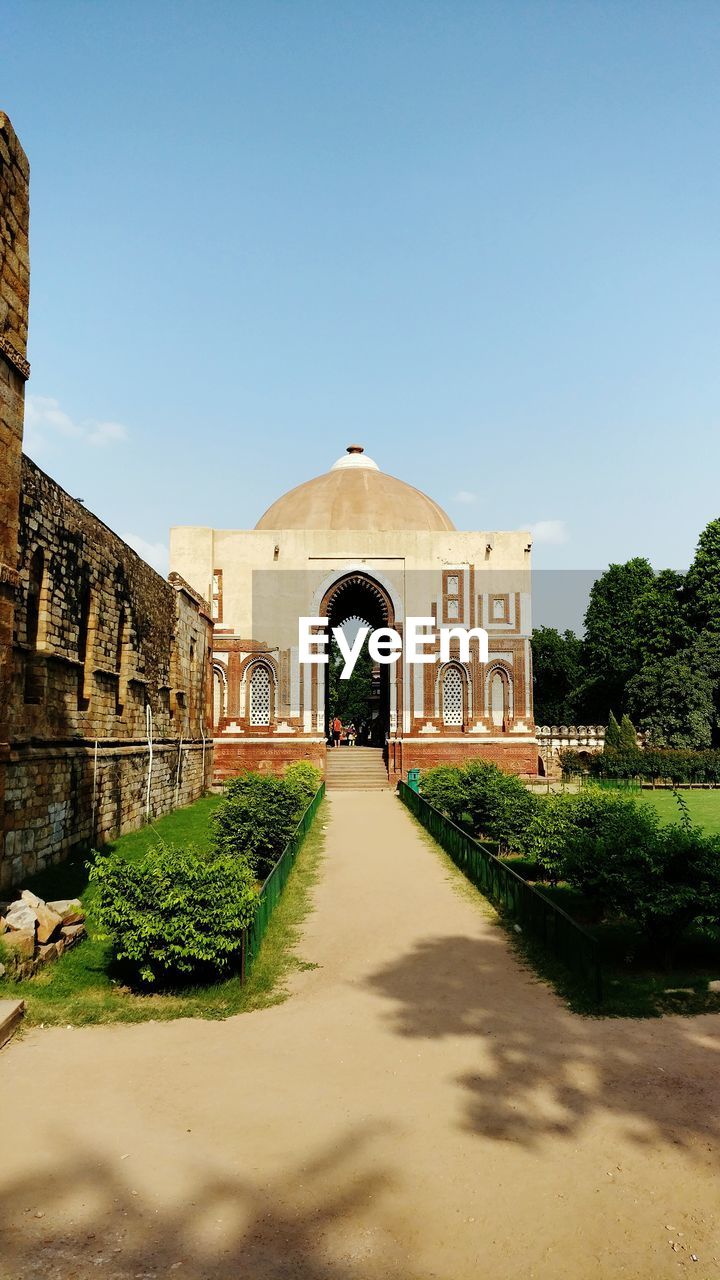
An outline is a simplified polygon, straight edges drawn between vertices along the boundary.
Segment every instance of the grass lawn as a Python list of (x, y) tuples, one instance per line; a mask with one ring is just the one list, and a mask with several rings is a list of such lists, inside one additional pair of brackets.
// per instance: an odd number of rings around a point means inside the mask
[[(708, 833), (720, 834), (720, 790), (703, 790), (681, 789), (679, 793), (687, 804), (693, 823), (703, 827)], [(680, 817), (680, 810), (672, 792), (668, 790), (659, 790), (641, 789), (623, 793), (629, 794), (639, 802), (651, 805), (659, 815), (663, 823), (677, 822)]]
[[(244, 987), (236, 976), (207, 987), (185, 988), (177, 993), (135, 994), (114, 975), (109, 940), (92, 918), (95, 887), (87, 883), (86, 855), (52, 868), (26, 884), (45, 899), (80, 896), (88, 914), (88, 938), (30, 980), (20, 983), (0, 982), (0, 998), (23, 998), (26, 1003), (25, 1025), (49, 1024), (74, 1025), (197, 1017), (216, 1019), (278, 1003), (286, 997), (286, 978), (295, 969), (305, 967), (295, 953), (301, 924), (310, 908), (310, 896), (322, 860), (324, 809), (322, 805), (301, 849), (281, 899), (273, 915), (256, 961)], [(209, 819), (222, 797), (206, 796), (190, 806), (174, 811), (151, 825), (119, 838), (114, 844), (131, 861), (138, 858), (158, 836), (172, 843), (190, 842), (206, 848), (210, 842)]]

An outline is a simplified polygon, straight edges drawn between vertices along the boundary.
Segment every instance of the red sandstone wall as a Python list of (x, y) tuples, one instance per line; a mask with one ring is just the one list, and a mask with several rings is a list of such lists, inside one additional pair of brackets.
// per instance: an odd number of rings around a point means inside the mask
[(296, 743), (290, 742), (276, 742), (271, 739), (258, 742), (245, 742), (240, 738), (233, 741), (216, 738), (214, 742), (214, 776), (216, 781), (224, 781), (246, 771), (251, 770), (280, 775), (288, 765), (301, 760), (309, 762), (325, 773), (326, 748), (324, 743), (310, 743), (300, 740)]
[(538, 747), (531, 743), (514, 742), (510, 738), (504, 743), (486, 743), (470, 740), (460, 743), (445, 742), (438, 740), (424, 742), (404, 741), (390, 744), (389, 777), (394, 781), (400, 778), (407, 780), (408, 768), (418, 768), (422, 771), (440, 765), (461, 765), (475, 759), (484, 760), (495, 764), (508, 772), (525, 775), (536, 775), (538, 771)]

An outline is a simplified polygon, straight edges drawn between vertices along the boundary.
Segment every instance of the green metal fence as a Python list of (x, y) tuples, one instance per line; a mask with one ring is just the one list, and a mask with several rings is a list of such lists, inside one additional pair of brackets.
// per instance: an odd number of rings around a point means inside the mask
[(243, 981), (251, 970), (258, 953), (269, 922), (282, 893), (305, 837), (313, 821), (325, 793), (325, 783), (323, 782), (305, 811), (286, 847), (261, 888), (255, 917), (252, 925), (243, 931), (242, 970)]
[(473, 884), (508, 916), (517, 921), (524, 932), (541, 942), (574, 974), (580, 977), (590, 994), (600, 1003), (602, 996), (602, 974), (597, 940), (568, 915), (494, 855), (489, 848), (474, 839), (432, 806), (402, 781), (398, 785), (400, 798)]

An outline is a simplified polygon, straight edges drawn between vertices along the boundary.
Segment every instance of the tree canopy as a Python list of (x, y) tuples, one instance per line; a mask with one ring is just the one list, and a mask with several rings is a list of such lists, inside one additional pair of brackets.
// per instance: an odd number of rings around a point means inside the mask
[(700, 536), (694, 559), (686, 575), (668, 568), (655, 572), (646, 558), (635, 557), (622, 564), (612, 564), (593, 584), (585, 617), (583, 638), (544, 626), (533, 633), (535, 713), (537, 723), (610, 723), (606, 743), (612, 749), (629, 749), (633, 724), (618, 723), (630, 715), (652, 744), (661, 747), (701, 748), (720, 744), (720, 517), (710, 522)]

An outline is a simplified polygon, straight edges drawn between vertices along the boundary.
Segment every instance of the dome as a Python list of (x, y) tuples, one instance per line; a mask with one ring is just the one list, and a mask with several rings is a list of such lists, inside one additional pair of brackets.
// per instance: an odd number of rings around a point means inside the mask
[(365, 454), (362, 445), (349, 445), (345, 454), (334, 463), (329, 471), (292, 489), (269, 507), (258, 522), (255, 528), (272, 530), (291, 529), (361, 530), (375, 531), (408, 530), (441, 532), (454, 530), (455, 526), (445, 512), (428, 496), (412, 486), (382, 472), (374, 461)]

